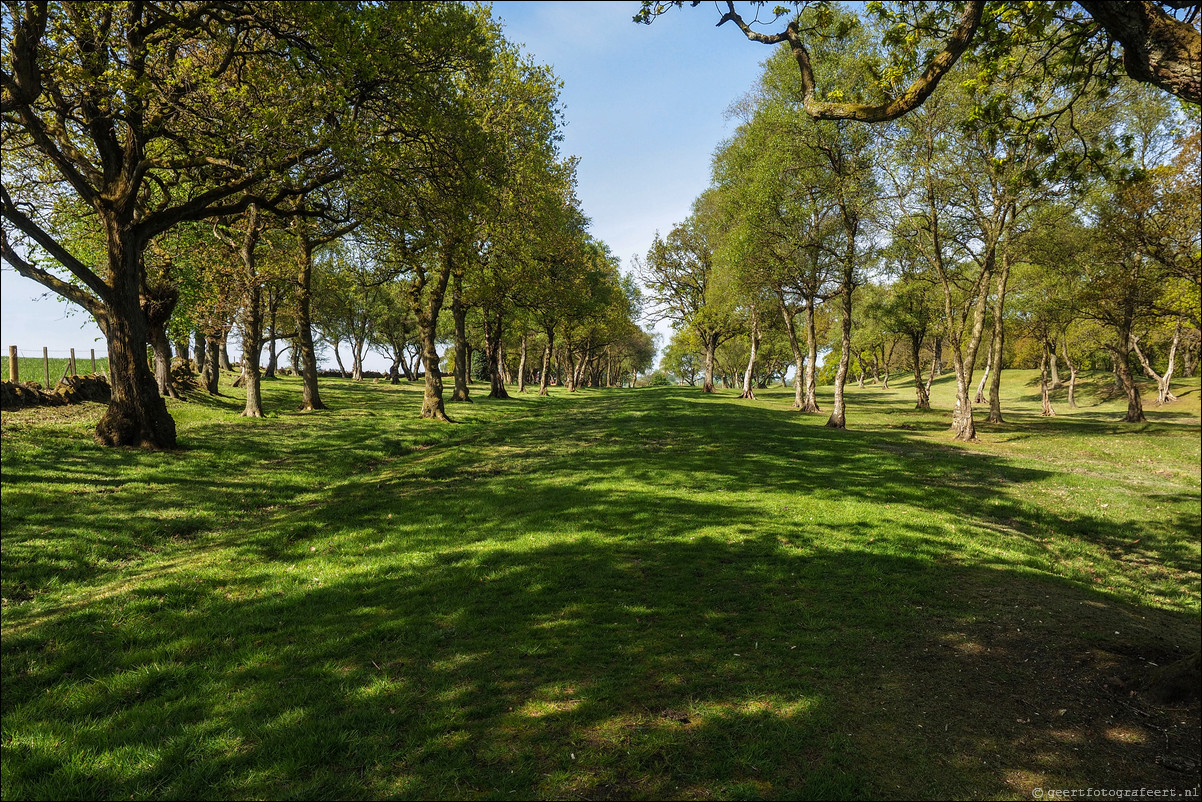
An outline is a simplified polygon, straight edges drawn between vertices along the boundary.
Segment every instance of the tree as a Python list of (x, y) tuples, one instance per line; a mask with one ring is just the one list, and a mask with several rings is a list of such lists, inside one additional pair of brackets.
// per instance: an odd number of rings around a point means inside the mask
[[(917, 410), (930, 410), (929, 384), (923, 382), (922, 349), (925, 342), (935, 332), (939, 319), (938, 303), (934, 296), (934, 286), (915, 253), (905, 248), (892, 247), (886, 250), (885, 263), (893, 278), (886, 291), (880, 307), (880, 317), (885, 331), (905, 338), (909, 347), (908, 353), (913, 374)], [(935, 367), (932, 363), (932, 376)]]
[(687, 328), (683, 328), (676, 331), (665, 350), (661, 360), (661, 367), (675, 377), (679, 383), (695, 386), (698, 375), (704, 373), (703, 348), (695, 332)]
[[(999, 388), (1003, 346), (1005, 299), (1016, 248), (1015, 240), (1028, 226), (1034, 209), (1049, 199), (1071, 193), (1084, 179), (1089, 154), (1114, 154), (1111, 106), (1101, 106), (1076, 116), (1067, 129), (1054, 121), (1056, 116), (1039, 114), (1060, 102), (1055, 86), (1042, 94), (1028, 87), (1019, 106), (1037, 122), (986, 112), (973, 116), (967, 112), (981, 104), (981, 88), (969, 79), (894, 125), (893, 153), (884, 165), (902, 214), (894, 236), (924, 259), (943, 291), (944, 328), (957, 378), (957, 398), (952, 427), (957, 439), (975, 438), (970, 395), (976, 357), (987, 322), (993, 323), (988, 362), (992, 369), (990, 421), (1002, 423)], [(1021, 49), (995, 76), (990, 90), (1003, 86), (1018, 93), (1037, 53)], [(994, 285), (992, 316), (989, 311), (990, 285)]]
[[(887, 97), (866, 102), (824, 92), (814, 76), (823, 63), (810, 52), (842, 28), (831, 4), (820, 2), (807, 19), (810, 2), (793, 2), (794, 12), (777, 5), (769, 23), (778, 29), (767, 33), (756, 30), (758, 14), (750, 21), (728, 0), (717, 25), (731, 23), (750, 41), (768, 45), (787, 44), (802, 80), (804, 108), (813, 118), (887, 122), (920, 108), (965, 54), (978, 54), (988, 61), (1001, 61), (1015, 48), (1037, 45), (1040, 62), (1076, 95), (1085, 93), (1084, 86), (1099, 76), (1113, 81), (1121, 68), (1134, 80), (1152, 84), (1193, 104), (1202, 102), (1202, 38), (1198, 28), (1199, 8), (1174, 2), (1084, 0), (1077, 5), (1064, 1), (1023, 4), (974, 0), (962, 3), (869, 3), (868, 11), (878, 18), (883, 56), (879, 82)], [(645, 0), (633, 20), (648, 24), (670, 8), (683, 6), (683, 0)], [(1114, 48), (1122, 47), (1121, 61)]]
[(388, 271), (374, 261), (366, 248), (352, 240), (345, 239), (327, 248), (321, 255), (314, 278), (315, 326), (337, 353), (338, 344), (344, 340), (350, 342), (352, 362), (351, 377), (355, 382), (363, 379), (363, 359), (368, 345), (375, 333), (379, 311), (385, 296), (384, 286), (392, 280)]
[(693, 215), (677, 226), (664, 239), (657, 235), (644, 260), (638, 263), (642, 281), (649, 288), (651, 301), (655, 306), (654, 319), (671, 321), (677, 329), (690, 329), (697, 337), (703, 353), (703, 392), (714, 393), (713, 371), (715, 351), (719, 345), (737, 331), (736, 318), (729, 307), (710, 290), (714, 264), (713, 242), (712, 197), (703, 196), (695, 203)]
[(393, 281), (381, 287), (376, 307), (371, 314), (375, 323), (369, 336), (371, 346), (384, 356), (392, 360), (389, 370), (389, 376), (391, 384), (398, 384), (402, 373), (407, 381), (415, 380), (415, 367), (420, 355), (420, 345), (417, 339), (417, 322), (410, 305), (411, 288), (405, 282)]
[[(486, 148), (479, 123), (466, 97), (469, 86), (487, 77), (491, 53), (481, 15), (456, 4), (433, 4), (423, 9), (434, 18), (421, 26), (430, 49), (405, 50), (402, 65), (411, 65), (412, 72), (389, 73), (390, 79), (363, 104), (364, 129), (371, 134), (370, 145), (356, 150), (359, 156), (350, 193), (366, 227), (362, 237), (370, 241), (383, 265), (409, 288), (409, 305), (417, 325), (425, 380), (421, 417), (449, 421), (444, 404), (437, 329), (451, 277), (463, 269), (462, 263), (482, 189)], [(372, 29), (378, 51), (386, 56), (396, 47), (396, 29), (385, 26)], [(410, 13), (411, 4), (386, 4), (379, 7), (390, 13)]]
[[(793, 135), (796, 113), (789, 105), (788, 78), (781, 80), (780, 58), (769, 59), (759, 92), (743, 105), (748, 112), (736, 135), (717, 152), (714, 161), (715, 194), (723, 214), (724, 235), (720, 241), (721, 261), (734, 272), (736, 283), (750, 293), (765, 292), (772, 298), (781, 318), (794, 361), (795, 409), (805, 412), (820, 412), (816, 399), (817, 307), (831, 291), (830, 284), (836, 267), (825, 244), (835, 236), (838, 209), (824, 196), (822, 175), (803, 140)], [(805, 349), (803, 353), (797, 331), (797, 317), (804, 312)]]
[[(264, 142), (257, 132), (278, 128), (279, 119), (321, 119), (329, 114), (338, 94), (302, 90), (309, 76), (305, 59), (280, 60), (273, 56), (304, 35), (309, 20), (278, 7), (237, 3), (88, 5), (32, 3), (6, 5), (4, 21), (13, 34), (3, 54), (4, 159), (15, 180), (6, 179), (2, 197), (3, 219), (71, 275), (71, 281), (21, 255), (5, 228), (2, 255), (16, 270), (90, 311), (108, 340), (112, 400), (95, 433), (99, 443), (171, 448), (176, 430), (143, 356), (148, 336), (145, 251), (150, 241), (180, 222), (240, 212), (273, 175), (292, 169), (323, 150), (330, 131), (319, 126), (291, 126)], [(73, 195), (94, 211), (104, 235), (107, 259), (100, 273), (71, 253), (44, 219), (45, 200)], [(229, 91), (235, 81), (250, 81), (244, 91)]]
[(261, 359), (263, 321), (262, 284), (258, 263), (258, 245), (269, 223), (261, 214), (257, 204), (252, 203), (238, 222), (225, 232), (217, 222), (213, 227), (213, 234), (234, 253), (243, 268), (235, 283), (241, 289), (242, 382), (246, 390), (246, 403), (242, 416), (263, 418), (260, 384), (259, 364)]
[[(442, 96), (447, 68), (473, 40), (459, 34), (473, 24), (461, 7), (420, 4), (353, 7), (347, 4), (190, 3), (97, 5), (31, 3), (6, 5), (3, 18), (14, 34), (3, 54), (4, 185), (2, 216), (33, 247), (52, 258), (71, 279), (27, 256), (4, 228), (3, 257), (19, 271), (92, 312), (108, 340), (113, 401), (97, 428), (97, 439), (105, 444), (172, 447), (175, 427), (142, 356), (148, 334), (146, 248), (153, 239), (181, 222), (238, 214), (252, 203), (275, 210), (291, 195), (305, 194), (341, 176), (348, 143), (358, 142), (356, 125), (373, 116), (348, 112), (384, 95), (393, 106), (413, 110), (417, 99)], [(48, 224), (43, 212), (62, 196), (74, 196), (94, 211), (105, 236), (107, 261), (100, 273), (71, 253)]]

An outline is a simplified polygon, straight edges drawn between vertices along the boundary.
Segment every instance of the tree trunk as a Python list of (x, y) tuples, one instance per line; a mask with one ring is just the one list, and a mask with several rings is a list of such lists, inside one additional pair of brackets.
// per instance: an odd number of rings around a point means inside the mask
[(706, 332), (701, 337), (704, 349), (703, 365), (704, 369), (703, 387), (702, 388), (704, 393), (715, 393), (713, 373), (714, 365), (714, 356), (716, 351), (718, 336), (716, 333), (712, 333)]
[(280, 299), (279, 289), (269, 291), (267, 307), (268, 314), (267, 325), (268, 360), (264, 373), (264, 379), (275, 379), (278, 366), (277, 335), (277, 316)]
[(1138, 423), (1146, 421), (1143, 411), (1141, 394), (1131, 373), (1129, 360), (1131, 347), (1131, 332), (1129, 326), (1124, 326), (1119, 329), (1118, 345), (1110, 345), (1112, 357), (1117, 378), (1128, 400), (1128, 410), (1122, 421), (1130, 423)]
[(812, 296), (807, 299), (806, 310), (806, 343), (807, 349), (805, 367), (805, 382), (804, 395), (800, 411), (808, 413), (819, 413), (821, 410), (816, 400), (816, 374), (817, 344), (815, 298)]
[(978, 385), (974, 401), (977, 404), (984, 403), (985, 399), (984, 392), (984, 388), (992, 370), (992, 348), (991, 348), (982, 377)]
[(95, 431), (95, 441), (102, 445), (168, 449), (176, 446), (176, 429), (146, 359), (147, 326), (139, 295), (143, 281), (140, 245), (129, 232), (106, 220), (108, 257), (113, 284), (104, 319), (97, 318), (107, 338), (111, 400)]
[(1040, 368), (1040, 385), (1042, 409), (1041, 416), (1053, 416), (1056, 414), (1050, 402), (1049, 391), (1049, 386), (1050, 342), (1045, 338), (1043, 338)]
[(489, 398), (506, 399), (510, 398), (505, 386), (503, 374), (504, 367), (502, 362), (503, 354), (502, 350), (503, 316), (501, 311), (496, 312), (495, 320), (491, 319), (486, 308), (484, 316), (485, 350), (490, 372), (490, 387)]
[(411, 303), (418, 325), (421, 353), (425, 369), (424, 393), (421, 417), (449, 422), (443, 400), (443, 388), (436, 337), (437, 322), (442, 306), (448, 281), (453, 270), (455, 241), (447, 241), (444, 245), (442, 262), (435, 277), (434, 284), (428, 288), (424, 305), (422, 294), (428, 282), (424, 272), (419, 273), (412, 286)]
[(992, 362), (994, 374), (990, 386), (990, 411), (988, 419), (990, 423), (1004, 423), (1000, 403), (1000, 386), (1004, 341), (1004, 308), (1011, 263), (1009, 247), (1004, 245), (1002, 254), (1001, 269), (996, 278), (996, 294), (994, 311), (990, 361)]
[(164, 329), (159, 326), (149, 326), (149, 332), (150, 342), (154, 357), (154, 371), (156, 383), (159, 394), (163, 397), (180, 398), (179, 394), (173, 385), (171, 379), (171, 348)]
[(205, 367), (206, 357), (206, 349), (204, 334), (199, 330), (194, 331), (195, 361), (194, 369), (197, 374), (202, 373)]
[(1051, 390), (1059, 389), (1063, 383), (1059, 375), (1058, 366), (1057, 344), (1054, 338), (1051, 345), (1050, 360), (1050, 374)]
[(462, 285), (463, 271), (457, 268), (452, 275), (452, 303), (451, 308), (454, 326), (454, 335), (455, 357), (453, 374), (454, 378), (454, 387), (451, 401), (456, 402), (470, 402), (468, 383), (471, 366), (469, 349), (466, 336), (466, 316), (467, 310), (462, 297)]
[[(924, 386), (924, 394), (929, 398), (930, 392), (932, 387), (933, 381), (937, 374), (938, 360), (934, 355), (932, 361), (928, 376)], [(935, 339), (936, 352), (940, 344), (940, 340), (937, 336)]]
[(188, 336), (186, 335), (177, 338), (175, 344), (175, 349), (176, 355), (186, 363), (191, 362), (190, 342)]
[(782, 314), (787, 336), (794, 358), (795, 371), (794, 384), (795, 396), (793, 408), (804, 412), (803, 404), (805, 381), (805, 361), (797, 339), (794, 316), (790, 312), (782, 297), (778, 295), (778, 306)]
[(326, 340), (331, 345), (339, 371), (341, 378), (346, 379), (348, 375), (343, 362), (341, 358), (339, 346), (340, 341), (336, 337), (335, 339)]
[[(1082, 0), (1081, 4), (1095, 21), (1123, 48), (1123, 65), (1128, 76), (1138, 81), (1152, 84), (1195, 105), (1202, 99), (1202, 72), (1199, 68), (1199, 55), (1202, 50), (1202, 40), (1196, 27), (1176, 18), (1159, 3), (1147, 2), (1103, 2), (1099, 0)], [(1181, 7), (1176, 2), (1165, 6)]]
[(1181, 326), (1179, 322), (1175, 329), (1174, 337), (1170, 347), (1166, 371), (1163, 376), (1156, 373), (1151, 364), (1138, 345), (1138, 339), (1133, 337), (1131, 341), (1131, 345), (1147, 376), (1157, 383), (1158, 393), (1157, 402), (1159, 406), (1178, 399), (1171, 391), (1171, 382), (1174, 370), (1176, 353), (1180, 342)]
[(363, 381), (363, 355), (365, 348), (366, 341), (365, 336), (357, 335), (352, 340), (352, 380), (358, 382)]
[(242, 376), (246, 391), (246, 404), (241, 416), (259, 418), (263, 417), (259, 368), (262, 348), (262, 321), (263, 315), (261, 293), (261, 289), (257, 281), (253, 281), (247, 289), (242, 316)]
[(850, 358), (852, 318), (853, 266), (850, 255), (844, 264), (844, 275), (840, 295), (842, 301), (841, 342), (841, 354), (835, 377), (834, 398), (831, 415), (825, 425), (830, 428), (845, 429), (846, 423), (844, 389)]
[(921, 374), (921, 367), (920, 354), (922, 337), (911, 336), (911, 352), (916, 398), (916, 409), (929, 410), (930, 406), (928, 387), (923, 385)]
[(933, 353), (932, 376), (942, 376), (944, 369), (944, 365), (942, 355), (942, 350), (943, 340), (942, 336), (936, 336), (934, 340)]
[(402, 371), (407, 381), (412, 381), (416, 380), (416, 371), (420, 357), (420, 345), (410, 361), (405, 360), (405, 350), (401, 354), (401, 365)]
[(528, 340), (528, 333), (524, 330), (520, 341), (520, 358), (517, 372), (518, 386), (518, 393), (526, 393), (526, 369)]
[(321, 400), (318, 388), (317, 363), (312, 333), (311, 312), (311, 281), (313, 261), (313, 245), (306, 232), (302, 230), (298, 236), (298, 275), (296, 304), (297, 326), (297, 340), (295, 357), (299, 362), (303, 385), (301, 411), (313, 411), (326, 409), (326, 405)]
[(1077, 370), (1074, 362), (1072, 361), (1068, 350), (1067, 337), (1061, 337), (1063, 355), (1070, 372), (1070, 377), (1068, 389), (1068, 397), (1067, 402), (1070, 409), (1077, 407), (1075, 400), (1075, 387), (1077, 374)]
[(957, 387), (956, 405), (953, 414), (953, 427), (954, 439), (969, 441), (976, 439), (971, 400), (971, 386), (975, 363), (984, 329), (984, 322), (988, 298), (989, 280), (992, 276), (992, 254), (981, 269), (987, 273), (982, 278), (974, 309), (973, 325), (966, 354), (962, 348), (962, 343), (958, 335), (953, 342), (953, 365), (955, 370)]
[(221, 371), (232, 372), (234, 369), (229, 358), (228, 349), (228, 339), (231, 328), (228, 326), (222, 328), (218, 344), (219, 363)]
[(540, 375), (540, 380), (539, 395), (544, 396), (548, 395), (548, 387), (554, 341), (554, 329), (549, 327), (546, 331), (547, 342), (544, 351)]
[(218, 336), (205, 334), (205, 366), (201, 378), (206, 391), (211, 395), (220, 395), (219, 386), (220, 373), (219, 369), (218, 344)]
[(754, 373), (761, 336), (760, 328), (756, 311), (754, 306), (751, 310), (751, 345), (748, 363), (744, 374), (741, 398), (755, 400), (755, 395), (752, 388), (752, 378)]
[[(242, 281), (243, 289), (241, 325), (242, 351), (242, 373), (240, 379), (246, 390), (246, 403), (242, 415), (247, 417), (263, 418), (259, 368), (263, 337), (263, 313), (262, 290), (257, 273), (256, 254), (257, 244), (262, 230), (259, 225), (259, 210), (257, 204), (251, 204), (246, 211), (246, 232), (240, 244), (219, 234), (221, 239), (237, 249), (243, 269)], [(214, 234), (219, 233), (215, 225)]]
[(585, 381), (585, 369), (588, 363), (589, 353), (591, 346), (591, 338), (586, 343), (575, 366), (572, 366), (570, 355), (570, 347), (568, 351), (568, 365), (571, 371), (571, 379), (569, 387), (569, 392), (577, 392), (579, 388)]
[(171, 380), (171, 348), (165, 331), (179, 299), (178, 289), (166, 282), (155, 284), (147, 282), (140, 302), (148, 330), (148, 335), (154, 358), (154, 373), (159, 394), (164, 398), (180, 398)]
[(883, 382), (882, 389), (890, 389), (889, 384), (891, 371), (892, 357), (895, 351), (897, 344), (897, 339), (892, 339), (888, 350), (885, 354), (883, 360)]

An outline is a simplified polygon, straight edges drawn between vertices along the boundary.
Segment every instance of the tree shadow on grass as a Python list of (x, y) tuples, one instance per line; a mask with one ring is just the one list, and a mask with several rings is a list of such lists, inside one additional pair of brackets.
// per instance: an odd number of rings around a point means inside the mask
[[(239, 462), (216, 474), (228, 428), (205, 429), (181, 462), (137, 458), (151, 483), (180, 510), (208, 510), (213, 526), (242, 525), (177, 547), (172, 557), (103, 581), (112, 566), (83, 566), (70, 580), (97, 582), (62, 604), (7, 611), (4, 645), (5, 796), (776, 798), (1023, 796), (1036, 787), (1165, 787), (1181, 784), (1156, 758), (1196, 754), (1197, 710), (1148, 709), (1125, 681), (1148, 660), (1160, 662), (1197, 648), (1197, 614), (1136, 605), (1077, 581), (1048, 577), (1058, 539), (1118, 547), (1133, 535), (1158, 536), (1145, 522), (1065, 517), (1022, 501), (1022, 488), (1049, 473), (897, 432), (829, 432), (785, 412), (650, 390), (616, 397), (472, 405), (478, 425), (391, 427), (359, 413), (303, 429), (274, 420), (237, 448)], [(134, 521), (154, 494), (113, 493), (103, 500), (115, 520)], [(967, 522), (1012, 550), (967, 554), (953, 532)], [(56, 571), (12, 550), (6, 514), (5, 575)], [(296, 470), (255, 497), (256, 466), (283, 459)], [(70, 482), (103, 477), (114, 465), (80, 459), (65, 467)], [(23, 469), (49, 483), (62, 475), (54, 458), (25, 457)], [(1189, 558), (1167, 539), (1152, 546), (1151, 559), (1172, 565)], [(396, 395), (366, 393), (372, 404), (396, 402)], [(62, 525), (83, 532), (88, 511)], [(500, 408), (513, 418), (489, 423)]]
[[(247, 797), (793, 798), (1017, 796), (1037, 787), (1172, 786), (1178, 777), (1155, 761), (1167, 753), (1158, 728), (1183, 715), (1139, 714), (1140, 701), (1105, 680), (1131, 663), (1112, 644), (1158, 660), (1196, 643), (1196, 622), (1184, 615), (1131, 607), (1079, 588), (1014, 571), (948, 565), (916, 539), (912, 557), (801, 547), (759, 537), (728, 544), (709, 537), (689, 542), (652, 537), (640, 543), (585, 540), (530, 549), (448, 550), (405, 569), (359, 571), (325, 584), (299, 575), (296, 586), (261, 595), (280, 584), (273, 565), (223, 585), (146, 580), (114, 618), (102, 603), (5, 636), (6, 793), (19, 797), (49, 794)], [(1188, 727), (1174, 727), (1168, 750), (1188, 755)]]

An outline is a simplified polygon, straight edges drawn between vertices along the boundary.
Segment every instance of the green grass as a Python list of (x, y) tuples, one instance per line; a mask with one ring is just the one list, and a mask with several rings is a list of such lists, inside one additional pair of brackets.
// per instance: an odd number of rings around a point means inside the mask
[(1133, 692), (1139, 672), (1199, 648), (1199, 381), (1182, 382), (1177, 404), (1150, 410), (1148, 425), (1126, 426), (1102, 376), (1085, 384), (1083, 408), (1041, 419), (1031, 372), (1006, 372), (1006, 425), (979, 424), (981, 442), (955, 445), (947, 436), (950, 376), (936, 382), (935, 412), (915, 412), (909, 387), (850, 389), (847, 432), (788, 410), (792, 390), (761, 391), (758, 402), (686, 388), (602, 390), (491, 402), (449, 406), (458, 426), (417, 421), (420, 386), (324, 381), (328, 413), (298, 415), (295, 380), (265, 381), (266, 420), (240, 419), (241, 397), (170, 402), (182, 449), (173, 454), (99, 448), (89, 438), (102, 406), (3, 414), (2, 798), (1031, 798), (1032, 788), (1192, 787), (1197, 774), (1169, 772), (1157, 757), (1197, 753), (1198, 706), (1155, 708)]
[[(49, 368), (49, 382), (52, 387), (67, 373), (70, 360), (64, 357), (51, 357), (44, 363), (40, 357), (18, 357), (17, 363), (20, 382), (34, 382), (45, 385), (46, 366)], [(79, 350), (76, 355), (76, 372), (81, 375), (93, 373), (91, 358), (86, 350)], [(7, 381), (9, 377), (9, 357), (5, 354), (0, 360), (0, 377)], [(96, 358), (96, 372), (103, 373), (108, 371), (108, 356), (101, 356)]]

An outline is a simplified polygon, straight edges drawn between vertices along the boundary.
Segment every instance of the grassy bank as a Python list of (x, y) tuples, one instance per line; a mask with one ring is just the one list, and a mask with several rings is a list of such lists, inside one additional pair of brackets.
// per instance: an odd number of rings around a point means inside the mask
[(265, 383), (266, 420), (239, 419), (240, 397), (171, 402), (183, 448), (174, 454), (100, 449), (89, 438), (101, 406), (3, 413), (3, 797), (585, 798), (1030, 798), (1034, 788), (1194, 787), (1198, 780), (1198, 706), (1154, 705), (1137, 693), (1140, 676), (1199, 647), (1199, 381), (1182, 383), (1177, 404), (1150, 410), (1148, 425), (1126, 426), (1103, 377), (1083, 388), (1085, 407), (1042, 419), (1032, 372), (1006, 372), (1006, 425), (979, 424), (980, 443), (949, 441), (950, 376), (937, 382), (934, 412), (915, 412), (909, 386), (851, 389), (847, 432), (789, 411), (791, 390), (762, 391), (757, 402), (685, 388), (597, 391), (450, 406), (456, 427), (416, 421), (421, 387), (326, 381), (327, 413), (296, 415), (300, 387), (290, 378)]

